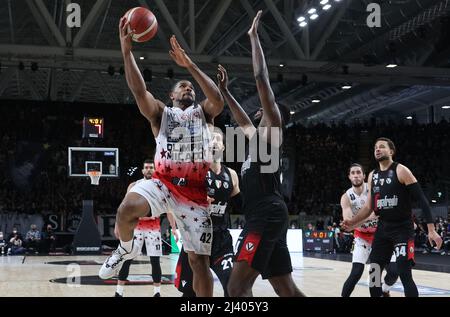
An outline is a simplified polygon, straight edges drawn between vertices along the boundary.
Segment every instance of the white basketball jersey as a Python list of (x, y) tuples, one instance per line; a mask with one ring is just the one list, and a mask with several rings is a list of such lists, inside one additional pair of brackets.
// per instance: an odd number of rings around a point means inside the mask
[(206, 191), (205, 178), (212, 158), (210, 148), (211, 135), (206, 122), (202, 107), (199, 105), (194, 105), (183, 110), (177, 107), (165, 107), (162, 116), (159, 135), (156, 139), (155, 168), (154, 178), (158, 179), (167, 186), (170, 191), (180, 202), (187, 203), (193, 202), (202, 205), (208, 205), (206, 198)]
[[(366, 203), (368, 199), (368, 187), (367, 183), (363, 183), (363, 190), (360, 195), (356, 194), (352, 187), (347, 190), (346, 194), (350, 201), (353, 216), (355, 216), (359, 211)], [(373, 219), (375, 220), (370, 220), (362, 224), (360, 227), (355, 229), (355, 230), (363, 232), (371, 233), (376, 231), (377, 219)]]

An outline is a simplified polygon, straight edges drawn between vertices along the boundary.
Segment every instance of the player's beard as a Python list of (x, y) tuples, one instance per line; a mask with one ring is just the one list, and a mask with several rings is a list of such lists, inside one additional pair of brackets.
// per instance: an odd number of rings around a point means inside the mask
[(389, 157), (387, 156), (382, 156), (378, 158), (376, 158), (377, 162), (381, 162), (384, 161), (389, 160)]
[(360, 183), (356, 183), (356, 184), (352, 182), (352, 185), (355, 187), (361, 187), (362, 186), (364, 182), (362, 180)]
[(184, 97), (180, 99), (179, 98), (178, 103), (187, 108), (188, 107), (189, 107), (194, 104), (195, 100), (195, 99), (191, 97), (187, 98), (184, 98)]

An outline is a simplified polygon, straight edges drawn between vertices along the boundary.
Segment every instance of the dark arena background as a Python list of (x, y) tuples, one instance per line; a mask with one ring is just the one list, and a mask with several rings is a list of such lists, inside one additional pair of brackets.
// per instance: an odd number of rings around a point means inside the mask
[[(126, 1), (104, 0), (0, 0), (0, 293), (2, 297), (114, 297), (118, 278), (102, 279), (98, 277), (100, 266), (119, 244), (114, 232), (117, 211), (130, 183), (142, 178), (142, 162), (155, 157), (156, 144), (150, 124), (140, 112), (126, 79), (118, 31), (119, 20), (132, 7), (145, 7), (152, 11), (158, 20), (158, 31), (152, 39), (144, 43), (133, 42), (132, 51), (148, 91), (165, 104), (171, 106), (170, 91), (179, 80), (192, 80), (198, 101), (204, 100), (204, 94), (187, 69), (177, 65), (169, 55), (171, 35), (175, 35), (181, 46), (197, 66), (216, 83), (218, 63), (227, 69), (229, 77), (228, 89), (250, 117), (261, 107), (252, 66), (252, 47), (247, 33), (257, 12), (263, 10), (258, 32), (276, 102), (289, 108), (291, 117), (286, 121), (281, 158), (281, 192), (289, 212), (287, 243), (291, 257), (293, 282), (309, 297), (340, 297), (343, 286), (352, 269), (353, 233), (342, 229), (341, 197), (351, 185), (348, 176), (349, 165), (356, 162), (362, 165), (366, 176), (379, 165), (374, 157), (374, 141), (381, 136), (391, 139), (396, 145), (395, 161), (407, 166), (418, 180), (431, 210), (436, 230), (444, 242), (439, 250), (430, 245), (420, 204), (414, 203), (412, 209), (416, 224), (414, 243), (415, 265), (412, 272), (420, 297), (450, 297), (450, 0), (219, 0), (152, 0)], [(165, 213), (160, 219), (162, 244), (160, 297), (180, 297), (181, 293), (174, 287), (177, 260), (183, 241), (176, 241)], [(144, 251), (132, 262), (123, 297), (150, 297), (154, 296), (150, 262)], [(246, 222), (244, 211), (229, 207), (229, 229), (235, 243)], [(223, 110), (213, 124), (223, 130), (238, 126), (226, 102)], [(270, 283), (259, 276), (253, 287), (254, 297), (277, 297)], [(370, 297), (368, 265), (351, 294), (357, 297)], [(240, 174), (243, 161), (229, 155), (222, 162)], [(390, 290), (390, 297), (403, 297), (405, 292), (399, 278)], [(223, 287), (214, 273), (214, 297), (224, 297)], [(98, 185), (93, 185), (97, 172), (101, 173)], [(237, 146), (226, 138), (226, 147)]]

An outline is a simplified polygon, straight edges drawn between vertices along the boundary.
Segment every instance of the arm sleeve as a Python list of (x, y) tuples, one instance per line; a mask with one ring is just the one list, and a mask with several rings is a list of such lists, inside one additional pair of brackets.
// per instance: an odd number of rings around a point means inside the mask
[(416, 183), (408, 185), (407, 188), (411, 198), (417, 202), (419, 203), (420, 207), (422, 210), (422, 214), (424, 219), (427, 224), (430, 223), (434, 223), (433, 216), (428, 202), (423, 192), (423, 191), (418, 182), (416, 182)]

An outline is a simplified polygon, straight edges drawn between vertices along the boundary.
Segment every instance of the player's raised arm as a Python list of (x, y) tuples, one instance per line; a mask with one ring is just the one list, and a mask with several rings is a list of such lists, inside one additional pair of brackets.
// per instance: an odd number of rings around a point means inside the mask
[(254, 126), (250, 119), (239, 103), (237, 102), (228, 89), (228, 75), (226, 69), (222, 65), (218, 65), (218, 72), (217, 76), (218, 80), (218, 86), (224, 98), (230, 109), (234, 119), (247, 137), (250, 137), (255, 130)]
[(269, 75), (264, 55), (258, 35), (258, 26), (262, 11), (260, 10), (257, 14), (248, 33), (251, 42), (252, 50), (252, 58), (254, 75), (260, 100), (263, 110), (263, 118), (265, 121), (267, 127), (282, 127), (282, 118), (279, 109), (275, 102), (275, 97), (270, 84)]
[(132, 41), (131, 37), (134, 31), (128, 32), (129, 21), (127, 21), (126, 17), (122, 17), (119, 24), (119, 29), (121, 48), (124, 61), (125, 76), (128, 85), (135, 98), (141, 113), (151, 122), (153, 128), (155, 119), (159, 117), (164, 107), (164, 103), (157, 99), (149, 92), (147, 90), (145, 82), (137, 65), (134, 57), (131, 51), (132, 47)]
[(222, 96), (217, 86), (213, 80), (202, 71), (199, 68), (190, 58), (178, 42), (174, 35), (170, 38), (171, 49), (169, 53), (173, 60), (180, 66), (187, 69), (199, 85), (206, 97), (206, 100), (202, 101), (201, 105), (206, 113), (212, 118), (214, 118), (222, 112), (224, 104)]

